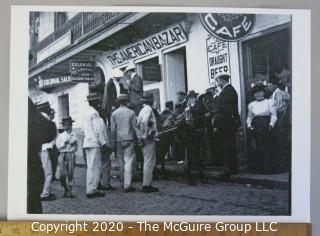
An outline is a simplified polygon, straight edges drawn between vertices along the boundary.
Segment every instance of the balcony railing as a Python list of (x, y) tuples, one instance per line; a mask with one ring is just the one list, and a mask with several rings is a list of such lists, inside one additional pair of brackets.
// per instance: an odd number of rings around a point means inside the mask
[(72, 18), (62, 25), (51, 34), (35, 45), (36, 51), (40, 51), (48, 46), (60, 37), (70, 31), (71, 31), (71, 35), (72, 43), (76, 41), (84, 36), (105, 25), (111, 22), (125, 13), (113, 12), (84, 12), (78, 14)]

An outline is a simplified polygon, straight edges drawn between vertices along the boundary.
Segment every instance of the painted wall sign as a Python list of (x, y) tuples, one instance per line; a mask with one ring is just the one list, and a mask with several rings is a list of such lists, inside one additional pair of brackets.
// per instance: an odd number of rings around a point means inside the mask
[(209, 33), (222, 40), (229, 41), (237, 41), (246, 37), (252, 30), (255, 24), (255, 14), (234, 14), (212, 13), (201, 13), (200, 16), (201, 21), (204, 27)]
[(207, 39), (207, 55), (208, 63), (209, 77), (209, 81), (210, 85), (215, 83), (214, 79), (218, 74), (225, 73), (230, 73), (229, 50), (229, 43), (224, 41), (222, 41), (214, 37), (211, 37)]
[(187, 41), (187, 37), (180, 25), (174, 25), (158, 33), (151, 36), (140, 41), (123, 48), (110, 54), (106, 56), (111, 63), (113, 67), (116, 67), (127, 63), (132, 60), (140, 58), (145, 56), (150, 55), (160, 50), (163, 50), (170, 47), (183, 43)]
[(59, 76), (55, 77), (47, 78), (44, 79), (39, 76), (39, 82), (38, 80), (39, 88), (39, 89), (43, 89), (57, 86), (62, 85), (69, 84), (73, 83), (72, 78), (69, 74), (68, 76)]
[(95, 66), (94, 62), (90, 61), (70, 61), (70, 73), (72, 77), (72, 81), (75, 82), (90, 82), (94, 80), (94, 66)]

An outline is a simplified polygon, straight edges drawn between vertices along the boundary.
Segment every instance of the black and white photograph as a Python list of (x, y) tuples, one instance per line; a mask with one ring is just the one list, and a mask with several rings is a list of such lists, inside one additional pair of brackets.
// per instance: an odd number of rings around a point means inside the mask
[[(304, 95), (305, 89), (297, 90), (293, 62), (295, 58), (293, 39), (297, 36), (293, 30), (293, 16), (291, 12), (253, 11), (203, 8), (193, 11), (189, 9), (173, 11), (154, 8), (112, 9), (90, 11), (85, 8), (67, 9), (28, 10), (28, 50), (19, 55), (27, 57), (27, 96), (21, 97), (27, 105), (27, 117), (26, 126), (27, 160), (24, 168), (26, 186), (24, 214), (65, 215), (147, 215), (192, 216), (291, 216), (294, 208), (292, 202), (293, 181), (295, 174), (293, 167), (293, 135), (295, 127), (293, 117), (293, 101)], [(298, 78), (309, 82), (310, 78)]]

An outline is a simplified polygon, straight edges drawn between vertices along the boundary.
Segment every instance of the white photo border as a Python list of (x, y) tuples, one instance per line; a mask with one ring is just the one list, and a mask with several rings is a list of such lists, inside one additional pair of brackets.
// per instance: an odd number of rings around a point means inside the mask
[[(135, 221), (139, 220), (158, 221), (188, 221), (215, 222), (219, 221), (232, 222), (245, 222), (268, 221), (310, 223), (310, 179), (311, 143), (311, 10), (281, 9), (243, 8), (184, 7), (157, 7), (101, 6), (97, 7), (89, 6), (12, 6), (11, 11), (10, 73), (10, 99), (9, 122), (9, 147), (8, 192), (8, 220), (96, 220)], [(291, 216), (229, 216), (221, 215), (215, 216), (153, 215), (86, 215), (38, 214), (26, 214), (27, 192), (27, 162), (28, 92), (28, 60), (29, 38), (29, 11), (81, 11), (85, 10), (94, 12), (102, 11), (127, 12), (189, 12), (198, 13), (202, 12), (229, 13), (276, 14), (290, 14), (292, 18), (292, 92), (294, 96), (292, 100), (292, 195)]]

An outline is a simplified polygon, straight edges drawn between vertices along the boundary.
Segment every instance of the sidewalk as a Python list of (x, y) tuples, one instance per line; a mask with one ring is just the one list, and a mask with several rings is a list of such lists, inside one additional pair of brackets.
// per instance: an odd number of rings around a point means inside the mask
[[(204, 171), (210, 180), (226, 182), (237, 183), (251, 185), (257, 185), (269, 188), (290, 188), (289, 173), (269, 174), (265, 174), (241, 173), (234, 175), (232, 175), (230, 179), (221, 179), (219, 176), (223, 173), (222, 168), (209, 166), (210, 167), (206, 167)], [(183, 176), (184, 172), (184, 164), (178, 164), (174, 161), (168, 161), (164, 163), (168, 178), (170, 176), (174, 177), (175, 176)], [(158, 165), (158, 170), (160, 167)]]
[[(222, 173), (222, 168), (220, 167), (206, 166), (204, 172), (207, 176), (209, 180), (223, 182), (244, 184), (250, 187), (251, 185), (264, 187), (265, 188), (272, 188), (289, 189), (290, 185), (289, 172), (277, 174), (257, 174), (241, 172), (235, 175), (232, 175), (230, 179), (223, 179), (219, 177)], [(184, 173), (184, 163), (178, 165), (177, 161), (170, 161), (166, 160), (165, 163), (165, 174), (167, 178), (184, 178), (185, 174)], [(112, 175), (117, 175), (119, 168), (118, 160), (112, 157), (111, 156), (112, 168)], [(164, 175), (161, 171), (161, 166), (159, 163), (157, 166), (157, 173), (160, 179), (163, 179)], [(83, 162), (78, 166), (84, 166)]]

